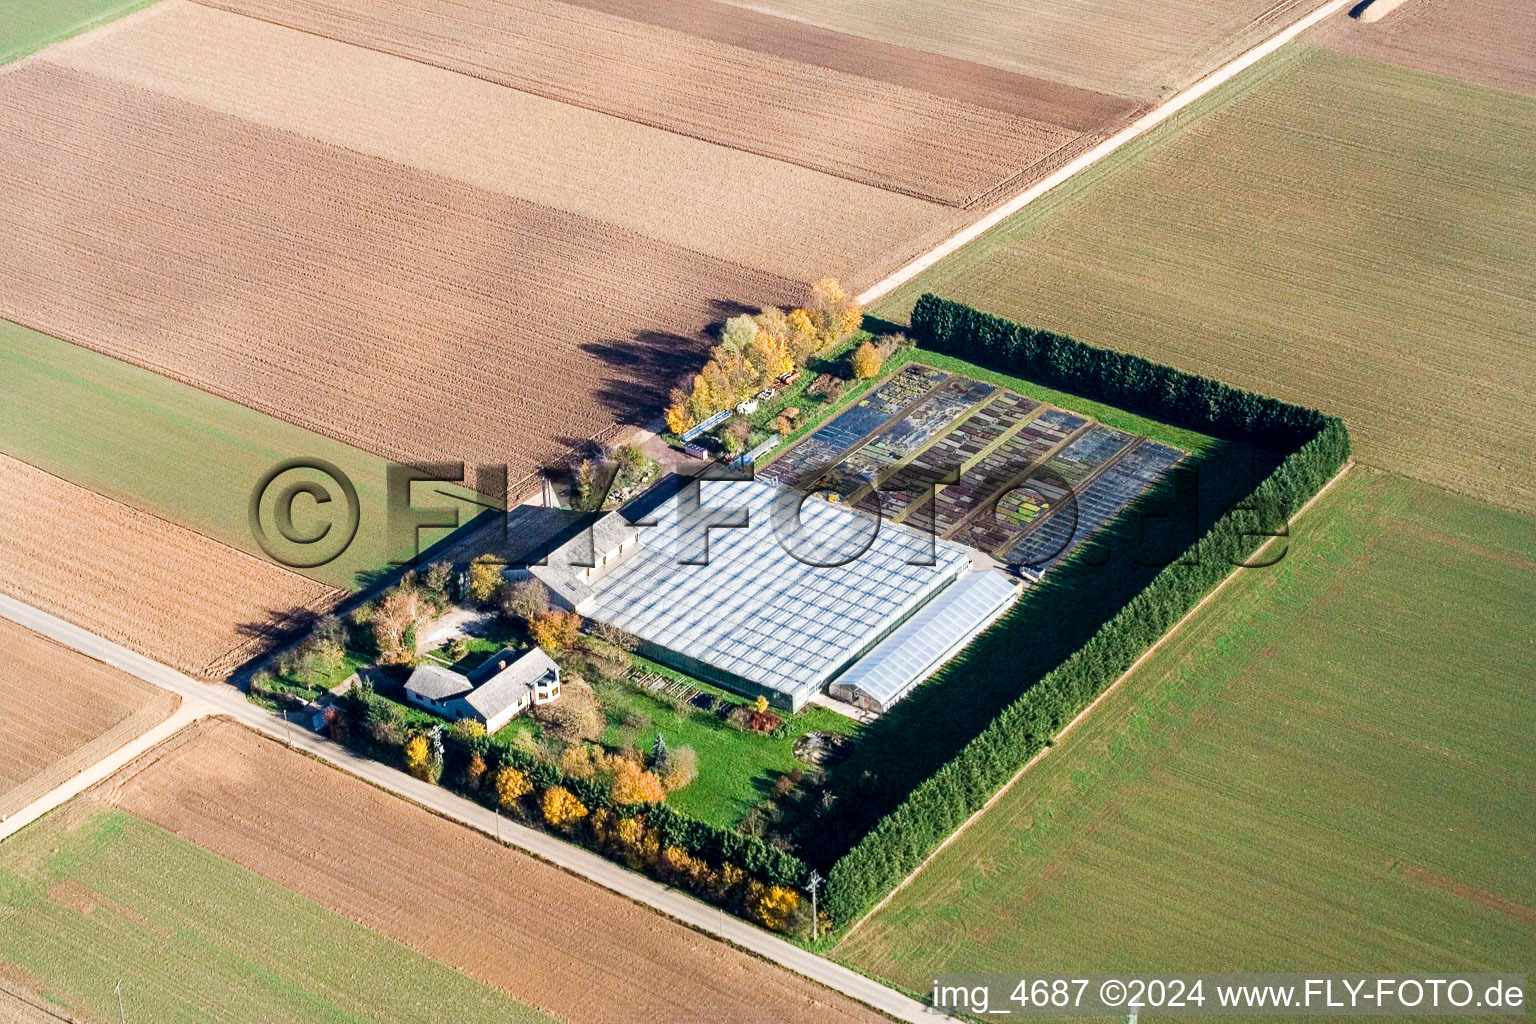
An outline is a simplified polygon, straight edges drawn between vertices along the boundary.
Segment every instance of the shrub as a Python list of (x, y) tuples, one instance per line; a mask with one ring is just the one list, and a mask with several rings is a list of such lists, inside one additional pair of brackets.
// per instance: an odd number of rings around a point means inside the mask
[(872, 378), (880, 371), (883, 361), (881, 354), (870, 342), (866, 341), (854, 349), (851, 358), (851, 365), (854, 377), (860, 380)]
[(464, 783), (467, 790), (472, 793), (478, 791), (484, 779), (488, 766), (485, 757), (482, 753), (476, 752), (470, 756), (465, 765), (464, 772)]
[(693, 747), (683, 746), (671, 750), (664, 765), (657, 769), (663, 788), (670, 793), (686, 788), (698, 776), (698, 757)]
[(495, 793), (498, 806), (503, 810), (512, 810), (516, 805), (518, 800), (532, 791), (533, 787), (526, 774), (520, 769), (504, 765), (495, 776)]
[(665, 794), (661, 783), (656, 776), (631, 760), (620, 758), (612, 762), (613, 774), (611, 797), (616, 804), (625, 805), (659, 803), (664, 799)]
[(594, 625), (593, 630), (596, 636), (607, 643), (623, 651), (632, 653), (639, 647), (639, 638), (620, 628), (605, 622), (599, 622)]
[(452, 639), (448, 645), (447, 650), (449, 656), (455, 663), (467, 657), (470, 652), (469, 644), (466, 638), (460, 636)]
[(504, 585), (503, 563), (493, 555), (484, 554), (472, 560), (469, 567), (470, 577), (468, 587), (470, 596), (474, 601), (484, 604), (493, 600)]
[(577, 797), (564, 787), (556, 785), (546, 790), (541, 801), (541, 810), (545, 821), (554, 826), (562, 828), (569, 827), (587, 815), (588, 809)]
[(555, 610), (550, 610), (539, 615), (530, 623), (530, 630), (536, 642), (548, 652), (556, 654), (568, 651), (575, 645), (580, 635), (581, 617), (574, 612)]
[(439, 560), (430, 564), (423, 575), (423, 584), (426, 590), (442, 601), (446, 601), (448, 596), (448, 588), (453, 576), (452, 565), (446, 561)]

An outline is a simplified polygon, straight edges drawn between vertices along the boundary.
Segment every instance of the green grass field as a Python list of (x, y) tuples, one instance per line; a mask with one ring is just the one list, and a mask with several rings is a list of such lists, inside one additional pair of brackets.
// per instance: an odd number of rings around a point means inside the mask
[(0, 63), (4, 63), (37, 51), (53, 43), (89, 30), (101, 24), (149, 5), (155, 0), (7, 0), (0, 18)]
[(140, 1021), (207, 1020), (415, 1023), (429, 1018), (471, 1022), (541, 1021), (551, 1019), (460, 974), (141, 819), (118, 810), (99, 810), (83, 821), (67, 826), (56, 813), (0, 845), (0, 986), (15, 989), (22, 978), (35, 996), (88, 1020), (117, 1020), (119, 1010), (114, 988), (121, 980), (125, 1019)]
[[(794, 742), (807, 732), (816, 730), (847, 735), (858, 733), (859, 724), (826, 708), (808, 704), (799, 714), (784, 715), (787, 727), (782, 737), (740, 731), (706, 712), (684, 713), (627, 685), (608, 688), (609, 727), (603, 741), (611, 746), (633, 745), (643, 752), (651, 750), (659, 733), (672, 748), (691, 746), (699, 757), (699, 774), (691, 785), (668, 796), (667, 803), (686, 814), (725, 828), (735, 827), (759, 801), (772, 795), (776, 779), (806, 765), (794, 757)], [(686, 681), (691, 686), (741, 704), (743, 698), (651, 663), (645, 663), (648, 669)], [(639, 729), (625, 728), (621, 721), (625, 710), (645, 716), (651, 724)]]
[[(275, 418), (120, 361), (0, 320), (0, 451), (64, 479), (264, 558), (249, 526), (249, 501), (259, 480), (273, 465), (293, 457), (319, 457), (347, 472), (357, 488), (361, 510), (358, 536), (337, 561), (303, 572), (321, 582), (348, 588), (386, 562), (385, 460)], [(295, 502), (296, 526), (310, 528), (301, 518), (315, 506), (307, 497)], [(423, 506), (450, 500), (430, 498), (425, 486), (417, 485), (415, 502)], [(426, 531), (424, 545), (440, 537), (440, 532)], [(464, 521), (477, 510), (465, 505)]]
[(1536, 99), (1321, 49), (1296, 44), (1030, 207), (875, 306), (871, 313), (901, 323), (925, 290), (1091, 343), (1125, 350), (1341, 416), (1348, 422), (1360, 459), (1518, 511), (1536, 512), (1536, 403), (1525, 383), (1536, 352), (1529, 326), (1536, 311)]
[(837, 948), (837, 956), (910, 989), (926, 991), (934, 971), (1520, 970), (1536, 956), (1536, 877), (1528, 868), (1536, 833), (1536, 754), (1531, 745), (1529, 610), (1536, 601), (1536, 535), (1531, 520), (1398, 477), (1357, 468), (1323, 497), (1294, 528), (1289, 552), (1277, 567), (1240, 576), (883, 909)]

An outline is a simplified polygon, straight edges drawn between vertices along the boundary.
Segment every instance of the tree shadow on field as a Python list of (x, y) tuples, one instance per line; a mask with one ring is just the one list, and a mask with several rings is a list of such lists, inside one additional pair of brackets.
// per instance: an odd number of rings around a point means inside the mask
[(704, 365), (714, 337), (704, 334), (691, 336), (677, 332), (642, 331), (630, 339), (584, 343), (581, 351), (597, 358), (615, 371), (613, 375), (600, 380), (592, 396), (616, 423), (638, 425), (651, 421), (668, 403), (671, 389)]
[(322, 615), (334, 609), (328, 607), (297, 607), (286, 609), (268, 609), (262, 619), (237, 624), (234, 628), (243, 641), (207, 667), (208, 674), (223, 677), (243, 689), (248, 688), (249, 679), (256, 667), (309, 632)]

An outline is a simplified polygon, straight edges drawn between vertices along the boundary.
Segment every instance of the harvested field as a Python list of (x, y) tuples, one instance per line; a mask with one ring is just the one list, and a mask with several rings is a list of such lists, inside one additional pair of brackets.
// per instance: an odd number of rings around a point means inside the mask
[(227, 721), (211, 721), (185, 731), (97, 795), (511, 996), (569, 1021), (879, 1021), (880, 1017), (845, 998), (470, 831)]
[(617, 421), (644, 420), (664, 403), (669, 381), (696, 366), (708, 340), (697, 332), (741, 303), (787, 303), (803, 293), (797, 282), (651, 241), (626, 231), (245, 122), (58, 66), (36, 61), (0, 76), (0, 186), (11, 235), (0, 251), (0, 316), (143, 366), (397, 461), (508, 463), (513, 480)]
[(385, 8), (368, 0), (208, 0), (214, 6), (482, 78), (528, 92), (911, 195), (960, 206), (978, 202), (1076, 138), (1076, 133), (1049, 123), (1006, 115), (995, 109), (703, 39), (553, 0), (401, 0)]
[[(295, 458), (321, 458), (340, 468), (353, 481), (359, 496), (359, 530), (345, 552), (325, 565), (295, 571), (328, 586), (353, 589), (392, 558), (409, 556), (411, 545), (388, 551), (386, 462), (381, 458), (124, 361), (0, 320), (0, 452), (82, 487), (266, 560), (249, 526), (249, 502), (254, 485), (278, 463)], [(448, 504), (442, 496), (469, 491), (439, 484), (431, 504)], [(465, 523), (483, 507), (466, 500), (456, 504)], [(446, 531), (425, 530), (420, 541), (423, 550), (439, 540)]]
[(1536, 5), (1512, 0), (1409, 0), (1378, 23), (1368, 25), (1354, 18), (1332, 17), (1305, 36), (1308, 41), (1361, 56), (1457, 78), (1469, 82), (1536, 95)]
[(1179, 88), (1319, 6), (1321, 0), (1053, 0), (1003, 4), (990, 0), (729, 0), (735, 6), (789, 18), (891, 44), (927, 50), (955, 58), (1114, 95), (1150, 100)]
[(500, 86), (474, 77), (179, 0), (166, 0), (141, 14), (48, 53), (46, 59), (255, 122), (616, 226), (672, 245), (804, 281), (831, 274), (859, 284), (895, 255), (905, 255), (955, 228), (966, 215), (954, 209)]
[(5, 456), (0, 456), (0, 533), (9, 539), (0, 582), (0, 590), (167, 664), (204, 677), (220, 677), (241, 660), (235, 652), (253, 642), (287, 614), (323, 605), (334, 593), (327, 587), (64, 481)]
[(928, 93), (1083, 132), (1108, 133), (1143, 109), (1134, 101), (917, 49), (893, 45), (712, 0), (566, 0), (576, 5), (723, 43)]
[(1536, 407), (1527, 383), (1536, 352), (1529, 326), (1536, 316), (1536, 100), (1312, 46), (1282, 52), (1179, 120), (1107, 160), (883, 299), (872, 312), (899, 322), (924, 290), (1096, 344), (1132, 352), (1344, 417), (1361, 460), (1520, 511), (1536, 511)]
[(17, 810), (171, 715), (180, 702), (176, 695), (58, 645), (8, 620), (0, 620), (0, 707), (6, 712), (0, 718), (0, 820)]
[[(282, 1022), (289, 1024), (420, 1024), (428, 1020), (450, 1020), (457, 1024), (550, 1024), (551, 1018), (141, 819), (85, 797), (33, 824), (0, 845), (0, 918), (0, 1021), (172, 1022), (177, 1021)], [(52, 1008), (54, 1017), (31, 1016), (28, 1008)]]
[(101, 23), (120, 16), (153, 0), (7, 0), (4, 21), (0, 23), (0, 63), (4, 63), (40, 49), (56, 41), (90, 29)]
[(1293, 528), (1285, 558), (1272, 569), (1246, 571), (1223, 590), (836, 952), (863, 970), (920, 989), (939, 971), (1008, 971), (1027, 961), (1038, 971), (1156, 973), (1198, 963), (1206, 970), (1302, 970), (1323, 962), (1340, 971), (1392, 971), (1407, 963), (1438, 964), (1442, 970), (1506, 970), (1536, 957), (1536, 876), (1528, 869), (1536, 831), (1536, 753), (1530, 743), (1530, 609), (1536, 598), (1536, 532), (1531, 519), (1359, 467), (1335, 485)]

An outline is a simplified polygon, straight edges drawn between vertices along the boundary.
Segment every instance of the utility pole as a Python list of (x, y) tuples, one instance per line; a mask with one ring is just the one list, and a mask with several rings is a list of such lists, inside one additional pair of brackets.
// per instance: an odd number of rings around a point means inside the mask
[(291, 726), (287, 709), (282, 709), (282, 715), (285, 726), (285, 739), (288, 746), (292, 748)]
[(114, 987), (114, 992), (117, 997), (120, 1014), (120, 1024), (126, 1024), (124, 1005), (121, 992), (122, 980), (120, 977)]
[(817, 897), (824, 880), (818, 872), (813, 869), (808, 876), (806, 886), (811, 895), (813, 907), (813, 943), (819, 940), (819, 917), (817, 907)]

